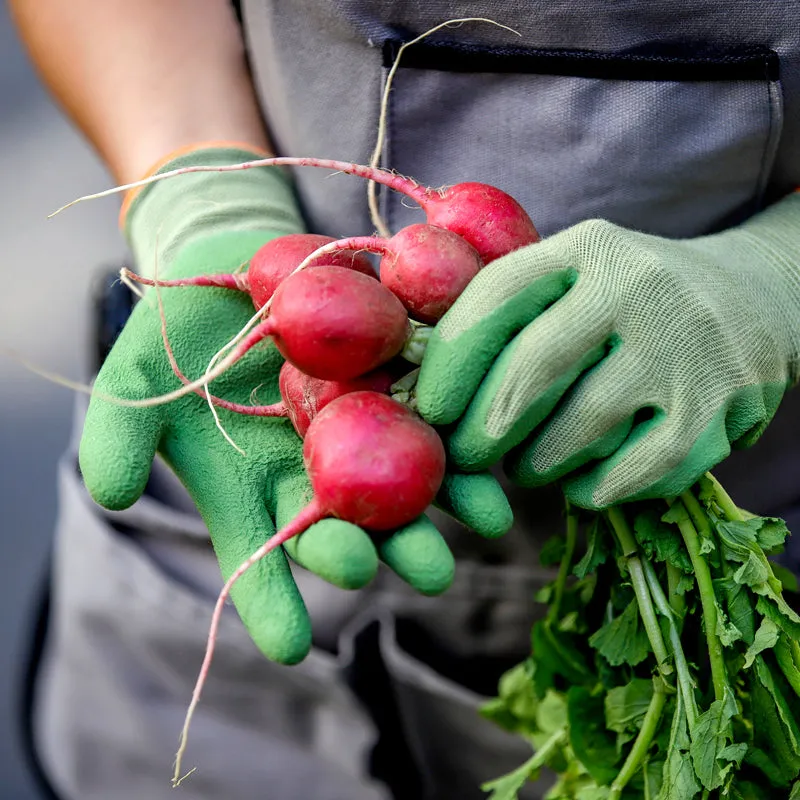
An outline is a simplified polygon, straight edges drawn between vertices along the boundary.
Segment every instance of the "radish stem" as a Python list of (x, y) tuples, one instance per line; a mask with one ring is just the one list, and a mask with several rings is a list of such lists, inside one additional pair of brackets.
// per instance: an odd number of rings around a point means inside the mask
[(619, 773), (611, 785), (607, 800), (619, 800), (623, 790), (640, 767), (646, 756), (659, 725), (666, 702), (667, 697), (664, 687), (655, 681), (655, 690), (642, 723), (639, 733)]
[(161, 173), (133, 182), (115, 187), (96, 193), (80, 197), (62, 206), (47, 216), (51, 218), (77, 203), (109, 196), (127, 191), (181, 175), (206, 172), (231, 172), (264, 167), (311, 167), (328, 169), (372, 180), (404, 194), (419, 203), (423, 203), (429, 195), (436, 191), (418, 184), (410, 178), (385, 170), (377, 169), (347, 161), (309, 157), (293, 157), (283, 156), (251, 160), (235, 164), (215, 166), (199, 165), (180, 168)]
[(137, 274), (124, 266), (120, 271), (121, 278), (127, 278), (144, 285), (156, 287), (186, 287), (191, 286), (216, 287), (242, 291), (247, 291), (247, 273), (239, 273), (197, 276), (193, 278), (177, 279), (164, 279), (150, 278)]
[(667, 677), (672, 671), (668, 662), (669, 656), (656, 615), (635, 538), (622, 511), (615, 506), (606, 510), (606, 515), (619, 542), (628, 565), (632, 584), (637, 600), (641, 617), (652, 649), (656, 657), (660, 674), (667, 684)]
[(681, 494), (681, 499), (672, 501), (671, 506), (684, 511), (677, 523), (688, 552), (696, 578), (703, 614), (705, 633), (709, 655), (715, 699), (721, 703), (724, 699), (728, 682), (721, 643), (716, 633), (717, 627), (717, 609), (713, 583), (708, 563), (701, 554), (698, 534), (682, 499), (690, 493)]
[(554, 588), (554, 598), (548, 613), (548, 620), (553, 623), (559, 618), (561, 604), (577, 541), (578, 527), (578, 516), (570, 503), (566, 500), (566, 541), (565, 550), (560, 565)]
[(670, 643), (672, 648), (679, 688), (684, 700), (689, 730), (691, 735), (698, 715), (698, 710), (694, 692), (695, 685), (691, 676), (682, 644), (674, 610), (667, 600), (652, 565), (646, 560), (642, 562), (648, 586), (653, 599), (660, 613), (667, 619), (669, 630)]

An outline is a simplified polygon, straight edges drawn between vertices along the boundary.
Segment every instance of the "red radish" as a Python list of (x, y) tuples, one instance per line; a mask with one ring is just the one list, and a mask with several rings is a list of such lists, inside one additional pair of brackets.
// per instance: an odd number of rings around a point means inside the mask
[[(264, 417), (288, 417), (299, 436), (304, 437), (312, 419), (331, 401), (350, 392), (367, 390), (388, 394), (397, 376), (387, 368), (379, 369), (360, 377), (345, 381), (329, 381), (313, 378), (303, 373), (287, 361), (283, 365), (279, 373), (279, 388), (282, 400), (274, 404), (262, 405), (249, 405), (232, 402), (213, 395), (208, 395), (200, 388), (194, 392), (205, 399), (209, 399), (213, 405), (244, 415)], [(191, 382), (179, 368), (166, 333), (162, 327), (165, 347), (174, 372), (185, 386)]]
[[(282, 355), (307, 375), (326, 380), (344, 381), (363, 375), (390, 360), (403, 348), (410, 327), (406, 311), (398, 299), (379, 282), (352, 270), (333, 265), (295, 272), (282, 282), (273, 296), (268, 318), (254, 327), (237, 346), (199, 384), (206, 383), (224, 372), (256, 344), (271, 336)], [(126, 401), (127, 405), (159, 404), (169, 397), (181, 396), (199, 386), (197, 380), (176, 394), (136, 402)]]
[[(324, 245), (333, 241), (332, 237), (314, 234), (291, 234), (274, 239), (262, 246), (253, 256), (247, 273), (250, 292), (255, 308), (261, 308), (272, 296), (280, 283), (287, 277), (309, 256)], [(321, 255), (309, 265), (315, 268), (321, 266), (336, 266), (351, 269), (373, 278), (377, 278), (375, 270), (367, 257), (362, 253), (333, 252)]]
[(172, 367), (184, 384), (180, 389), (155, 397), (138, 400), (106, 397), (118, 405), (137, 408), (151, 407), (164, 404), (206, 387), (243, 357), (253, 347), (270, 336), (284, 357), (307, 375), (325, 380), (346, 381), (363, 375), (388, 362), (403, 349), (412, 327), (405, 309), (395, 295), (378, 281), (347, 268), (332, 266), (304, 269), (300, 267), (281, 283), (273, 296), (230, 345), (239, 342), (218, 363), (215, 357), (203, 377), (190, 382), (182, 376), (171, 357)]
[(415, 197), (425, 211), (429, 223), (453, 231), (468, 241), (479, 252), (485, 264), (525, 245), (536, 243), (541, 238), (529, 216), (516, 200), (506, 193), (490, 185), (472, 182), (455, 184), (440, 194), (430, 189), (426, 190), (425, 200)]
[(319, 252), (320, 259), (327, 253), (340, 253), (348, 250), (381, 253), (380, 281), (399, 298), (412, 317), (424, 323), (435, 324), (452, 305), (483, 265), (478, 252), (459, 235), (443, 228), (425, 224), (412, 224), (388, 239), (373, 236), (347, 238), (325, 244)]
[(317, 379), (304, 374), (287, 361), (280, 370), (279, 385), (283, 402), (275, 405), (282, 408), (289, 417), (295, 429), (301, 438), (305, 436), (310, 424), (320, 411), (334, 400), (348, 393), (367, 390), (387, 395), (396, 378), (386, 369), (379, 369), (362, 376), (346, 381), (329, 381)]
[(304, 460), (314, 492), (313, 503), (324, 516), (331, 515), (372, 530), (388, 530), (404, 525), (423, 513), (433, 500), (444, 478), (445, 456), (443, 444), (435, 430), (407, 408), (383, 394), (364, 391), (349, 393), (329, 403), (312, 421), (305, 438)]
[(398, 297), (414, 318), (424, 323), (435, 324), (452, 305), (484, 265), (476, 249), (457, 233), (429, 224), (414, 224), (402, 229), (389, 240), (389, 252), (382, 258), (380, 266), (380, 281)]
[(262, 329), (262, 335), (270, 335), (285, 358), (312, 378), (343, 381), (363, 375), (388, 361), (402, 349), (409, 330), (407, 313), (398, 299), (380, 283), (352, 270), (331, 266), (297, 272), (282, 282), (273, 296), (269, 317), (250, 336)]
[(444, 479), (445, 453), (441, 440), (434, 430), (413, 412), (385, 395), (367, 391), (348, 393), (329, 403), (309, 425), (302, 453), (313, 491), (313, 499), (292, 521), (279, 531), (239, 566), (228, 579), (218, 597), (212, 618), (205, 655), (182, 730), (180, 746), (175, 761), (174, 785), (180, 782), (181, 759), (186, 745), (188, 730), (212, 661), (222, 612), (233, 585), (256, 562), (321, 519), (333, 516), (372, 530), (390, 530), (411, 522), (431, 504)]
[(421, 206), (429, 223), (456, 232), (474, 246), (485, 264), (516, 249), (539, 241), (540, 237), (529, 216), (516, 200), (498, 188), (486, 184), (471, 182), (462, 183), (440, 190), (419, 185), (411, 179), (385, 170), (338, 160), (304, 157), (275, 157), (222, 166), (191, 166), (173, 170), (103, 192), (85, 196), (63, 206), (55, 214), (80, 201), (97, 198), (138, 187), (179, 175), (197, 172), (224, 172), (271, 166), (312, 167), (323, 168), (359, 176), (386, 186), (411, 198)]
[[(251, 258), (247, 272), (196, 276), (197, 277), (157, 281), (159, 287), (175, 287), (196, 286), (228, 288), (249, 293), (256, 308), (262, 308), (273, 294), (278, 285), (296, 269), (305, 259), (324, 245), (336, 241), (331, 237), (314, 234), (290, 234), (272, 239), (263, 245)], [(351, 269), (377, 279), (376, 273), (367, 257), (361, 253), (333, 251), (322, 254), (308, 266), (313, 267), (333, 265)], [(126, 269), (124, 275), (144, 285), (156, 285), (156, 280), (141, 276)]]

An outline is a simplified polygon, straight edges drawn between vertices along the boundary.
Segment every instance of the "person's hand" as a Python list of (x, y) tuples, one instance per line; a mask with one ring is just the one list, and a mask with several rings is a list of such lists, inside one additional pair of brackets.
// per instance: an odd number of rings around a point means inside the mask
[(734, 230), (690, 240), (674, 241), (627, 230), (604, 221), (591, 220), (503, 257), (482, 270), (436, 328), (426, 351), (417, 388), (419, 411), (432, 424), (458, 423), (447, 443), (452, 461), (464, 470), (480, 470), (502, 459), (511, 479), (529, 488), (563, 478), (567, 497), (580, 507), (601, 508), (628, 500), (676, 495), (729, 454), (731, 446), (750, 446), (767, 426), (788, 387), (797, 382), (800, 347), (800, 195), (794, 194)]
[[(125, 509), (138, 499), (145, 487), (157, 451), (186, 486), (208, 528), (224, 579), (311, 498), (302, 458), (302, 442), (287, 419), (248, 417), (220, 409), (221, 422), (246, 457), (223, 438), (204, 399), (193, 394), (171, 403), (143, 409), (121, 406), (95, 396), (90, 403), (80, 447), (80, 464), (87, 490), (98, 503), (110, 509)], [(275, 236), (303, 230), (287, 180), (276, 170), (251, 170), (237, 173), (202, 173), (182, 176), (153, 184), (136, 197), (126, 214), (125, 229), (141, 269), (152, 272), (157, 252), (159, 277), (177, 278), (234, 271), (246, 263), (260, 246)], [(328, 518), (284, 546), (296, 562), (343, 588), (359, 588), (374, 578), (380, 558), (417, 590), (428, 595), (443, 592), (452, 581), (454, 565), (451, 553), (434, 524), (424, 516), (376, 544), (364, 530), (345, 522)], [(311, 644), (311, 625), (282, 550), (277, 550), (256, 565), (235, 584), (231, 596), (249, 633), (268, 658), (293, 664), (305, 656)], [(203, 374), (211, 357), (243, 327), (255, 310), (248, 295), (217, 287), (161, 288), (170, 342), (182, 373), (193, 379)], [(137, 305), (94, 383), (98, 394), (139, 399), (161, 395), (181, 386), (166, 356), (156, 298), (152, 289)], [(511, 511), (499, 485), (488, 475), (448, 476), (439, 499), (440, 505), (485, 535), (500, 535), (511, 525)], [(283, 361), (274, 344), (264, 343), (212, 384), (214, 394), (247, 405), (256, 386), (260, 404), (279, 401), (277, 374)], [(171, 161), (162, 171), (192, 163), (223, 164), (252, 159), (252, 152), (221, 148), (200, 150)]]

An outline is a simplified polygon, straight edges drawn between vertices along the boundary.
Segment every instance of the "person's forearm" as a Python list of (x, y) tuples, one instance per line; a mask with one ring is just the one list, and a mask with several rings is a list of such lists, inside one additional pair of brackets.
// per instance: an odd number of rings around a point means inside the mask
[(240, 32), (228, 0), (10, 0), (10, 7), (20, 33), (43, 80), (70, 117), (88, 137), (118, 182), (136, 181), (157, 160), (180, 147), (203, 141), (238, 141), (269, 150), (268, 140), (246, 65)]

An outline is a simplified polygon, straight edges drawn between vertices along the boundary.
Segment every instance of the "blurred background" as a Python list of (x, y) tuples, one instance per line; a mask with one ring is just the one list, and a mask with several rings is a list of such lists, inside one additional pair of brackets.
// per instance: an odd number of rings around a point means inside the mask
[(78, 133), (72, 129), (46, 95), (17, 39), (4, 3), (0, 7), (0, 260), (3, 266), (0, 299), (0, 453), (3, 462), (0, 483), (0, 779), (0, 800), (32, 800), (39, 797), (22, 749), (18, 708), (24, 682), (25, 659), (33, 629), (36, 603), (52, 539), (56, 508), (56, 464), (69, 439), (73, 393), (34, 375), (7, 354), (9, 349), (49, 370), (77, 380), (86, 380), (90, 363), (90, 287), (106, 269), (121, 266), (126, 253), (116, 225), (118, 202), (115, 198), (80, 205), (49, 221), (47, 214), (77, 196), (112, 186), (111, 180)]

